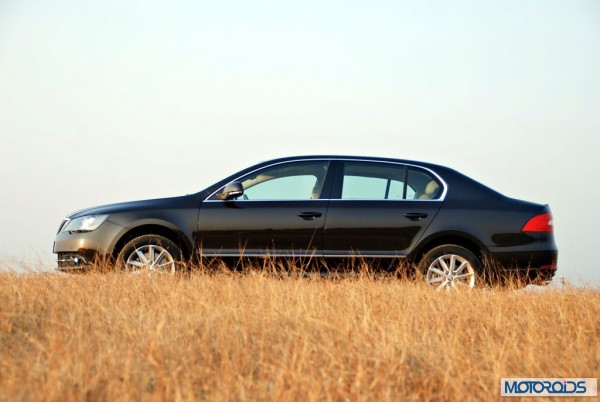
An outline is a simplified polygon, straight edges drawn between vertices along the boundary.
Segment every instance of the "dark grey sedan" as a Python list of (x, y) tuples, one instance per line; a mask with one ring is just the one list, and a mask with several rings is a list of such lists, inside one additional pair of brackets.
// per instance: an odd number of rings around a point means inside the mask
[(100, 258), (113, 260), (120, 269), (171, 272), (177, 269), (179, 261), (194, 262), (204, 257), (311, 257), (343, 259), (354, 257), (369, 259), (401, 259), (420, 270), (429, 283), (439, 288), (464, 286), (472, 288), (485, 267), (493, 267), (500, 277), (513, 273), (526, 273), (528, 279), (551, 279), (557, 268), (557, 249), (554, 241), (552, 216), (548, 206), (509, 198), (447, 167), (426, 163), (385, 158), (346, 156), (300, 156), (267, 161), (245, 169), (195, 194), (179, 197), (114, 204), (82, 210), (68, 216), (61, 224), (54, 245), (54, 252), (58, 254), (58, 270), (84, 269)]

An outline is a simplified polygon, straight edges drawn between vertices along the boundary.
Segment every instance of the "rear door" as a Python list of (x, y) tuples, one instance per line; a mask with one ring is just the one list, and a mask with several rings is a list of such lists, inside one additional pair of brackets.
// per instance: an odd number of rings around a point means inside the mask
[(433, 173), (421, 168), (396, 163), (348, 160), (336, 162), (338, 165), (327, 216), (324, 246), (324, 256), (331, 256), (398, 257), (405, 256), (409, 253), (436, 215), (441, 205), (444, 192), (444, 184)]
[(200, 253), (206, 256), (262, 256), (267, 255), (290, 256), (322, 255), (323, 243), (323, 233), (332, 178), (327, 179), (329, 160), (311, 160), (280, 163), (260, 169), (236, 180), (242, 183), (245, 193), (236, 199), (225, 201), (221, 200), (215, 195), (202, 203), (199, 214), (197, 240), (197, 246)]

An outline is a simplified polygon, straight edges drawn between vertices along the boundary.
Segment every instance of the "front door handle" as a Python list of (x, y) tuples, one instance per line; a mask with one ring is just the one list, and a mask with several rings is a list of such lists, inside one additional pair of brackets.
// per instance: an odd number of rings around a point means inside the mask
[(322, 216), (322, 213), (320, 212), (299, 212), (297, 215), (305, 220), (314, 220), (314, 219)]
[(428, 215), (425, 213), (404, 213), (403, 215), (410, 220), (417, 221), (418, 221), (427, 217)]

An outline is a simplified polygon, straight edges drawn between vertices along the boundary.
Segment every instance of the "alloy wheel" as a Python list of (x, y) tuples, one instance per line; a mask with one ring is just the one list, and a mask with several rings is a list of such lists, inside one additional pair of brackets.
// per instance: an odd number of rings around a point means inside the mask
[(139, 247), (132, 252), (128, 258), (125, 265), (126, 270), (135, 273), (139, 273), (145, 271), (152, 273), (175, 273), (175, 262), (173, 256), (164, 248), (160, 246), (151, 244)]
[(475, 272), (470, 262), (466, 259), (458, 255), (452, 254), (446, 254), (435, 259), (429, 266), (427, 270), (427, 282), (431, 285), (436, 286), (436, 291), (462, 288), (473, 288), (475, 284)]

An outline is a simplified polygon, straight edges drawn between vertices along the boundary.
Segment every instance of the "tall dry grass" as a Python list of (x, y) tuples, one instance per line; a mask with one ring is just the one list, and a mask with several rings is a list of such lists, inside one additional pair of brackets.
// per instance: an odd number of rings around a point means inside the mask
[(254, 271), (241, 274), (200, 272), (176, 277), (119, 274), (57, 275), (0, 275), (0, 401), (158, 401), (162, 400), (259, 401), (355, 401), (498, 400), (501, 377), (597, 377), (600, 370), (600, 292), (589, 290), (532, 292), (480, 289), (467, 292), (435, 292), (427, 286), (405, 280), (365, 275), (339, 279), (298, 276), (276, 276)]

